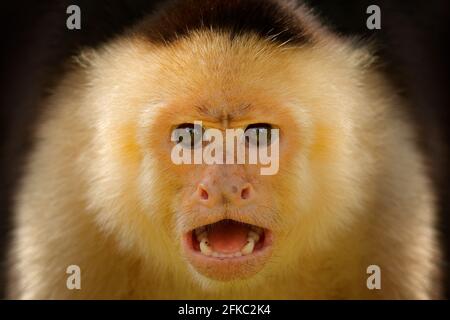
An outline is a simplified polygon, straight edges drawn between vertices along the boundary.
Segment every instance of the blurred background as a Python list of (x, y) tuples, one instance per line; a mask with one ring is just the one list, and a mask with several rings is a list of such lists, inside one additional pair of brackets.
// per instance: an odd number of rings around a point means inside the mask
[[(37, 103), (48, 93), (48, 89), (62, 71), (63, 62), (82, 47), (100, 45), (155, 8), (162, 0), (67, 1), (63, 0), (17, 1), (2, 1), (0, 5), (0, 165), (0, 299), (4, 297), (6, 280), (6, 255), (11, 227), (13, 197), (26, 155), (32, 143), (33, 128), (40, 111)], [(388, 75), (401, 93), (409, 102), (409, 109), (419, 128), (420, 146), (427, 156), (428, 165), (438, 196), (439, 219), (438, 226), (445, 255), (443, 265), (444, 276), (442, 282), (446, 297), (450, 298), (450, 278), (445, 274), (449, 271), (450, 243), (450, 194), (448, 152), (450, 137), (449, 112), (449, 52), (448, 48), (450, 12), (450, 0), (415, 0), (404, 2), (389, 0), (376, 1), (356, 0), (306, 0), (308, 4), (319, 14), (332, 29), (344, 36), (355, 36), (374, 41), (377, 45), (379, 57)], [(66, 7), (76, 3), (81, 9), (81, 30), (67, 30), (66, 25)], [(376, 3), (381, 9), (381, 30), (368, 30), (366, 26), (366, 7)]]

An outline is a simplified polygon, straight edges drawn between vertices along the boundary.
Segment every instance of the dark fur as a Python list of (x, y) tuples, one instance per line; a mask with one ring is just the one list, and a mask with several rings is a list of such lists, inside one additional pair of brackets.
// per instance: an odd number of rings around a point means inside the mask
[(180, 37), (186, 36), (189, 32), (201, 29), (209, 29), (229, 32), (231, 40), (240, 34), (251, 33), (281, 43), (303, 44), (309, 40), (307, 29), (297, 10), (288, 1), (270, 0), (189, 0), (184, 1), (176, 0), (168, 3), (164, 6), (144, 25), (143, 29), (147, 31), (146, 35), (151, 41), (169, 43)]

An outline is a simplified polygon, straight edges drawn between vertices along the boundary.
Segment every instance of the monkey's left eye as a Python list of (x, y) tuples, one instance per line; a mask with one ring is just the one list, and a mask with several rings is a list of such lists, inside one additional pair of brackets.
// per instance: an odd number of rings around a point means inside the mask
[(270, 145), (271, 143), (271, 129), (273, 128), (271, 124), (265, 123), (256, 123), (248, 126), (245, 130), (246, 139), (250, 144), (258, 146)]
[(174, 135), (175, 139), (174, 139), (177, 143), (181, 143), (184, 147), (193, 149), (202, 141), (202, 137), (203, 131), (201, 126), (190, 123), (184, 123), (179, 125), (178, 125), (175, 131)]

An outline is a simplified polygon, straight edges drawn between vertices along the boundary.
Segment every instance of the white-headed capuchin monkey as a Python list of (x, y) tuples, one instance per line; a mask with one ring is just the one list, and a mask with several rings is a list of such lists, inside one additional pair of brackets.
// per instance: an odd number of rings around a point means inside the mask
[[(319, 22), (304, 6), (277, 0), (190, 0), (170, 2), (100, 48), (82, 50), (44, 104), (47, 109), (40, 122), (16, 202), (14, 235), (10, 258), (9, 298), (41, 299), (103, 298), (122, 299), (183, 298), (295, 299), (299, 298), (424, 299), (439, 297), (438, 275), (439, 249), (435, 227), (434, 197), (421, 154), (415, 143), (415, 133), (401, 101), (380, 71), (370, 50), (360, 43), (337, 36)], [(174, 146), (182, 142), (171, 139), (174, 129), (181, 129), (193, 136), (203, 131), (195, 130), (194, 122), (201, 121), (203, 129), (241, 129), (267, 133), (271, 129), (279, 129), (279, 170), (274, 174), (262, 175), (259, 164), (175, 164), (171, 156)], [(80, 289), (67, 286), (70, 265), (80, 266)]]

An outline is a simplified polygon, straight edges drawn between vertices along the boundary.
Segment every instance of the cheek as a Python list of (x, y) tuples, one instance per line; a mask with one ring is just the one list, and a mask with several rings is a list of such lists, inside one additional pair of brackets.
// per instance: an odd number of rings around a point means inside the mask
[(170, 169), (174, 175), (171, 175), (173, 179), (170, 185), (172, 195), (170, 201), (173, 212), (192, 212), (194, 206), (193, 201), (193, 197), (202, 178), (204, 174), (202, 169), (197, 166), (191, 165), (171, 165), (169, 171)]
[(136, 138), (137, 136), (137, 129), (135, 123), (127, 123), (129, 124), (124, 124), (116, 128), (116, 133), (117, 139), (116, 138), (117, 149), (117, 153), (122, 163), (128, 165), (132, 164), (136, 166), (142, 161), (142, 154)]
[(339, 146), (344, 135), (343, 132), (340, 132), (339, 128), (333, 126), (329, 124), (317, 123), (314, 127), (314, 134), (312, 143), (310, 146), (310, 161), (319, 164), (321, 163), (332, 162), (333, 156), (338, 155), (339, 150)]

